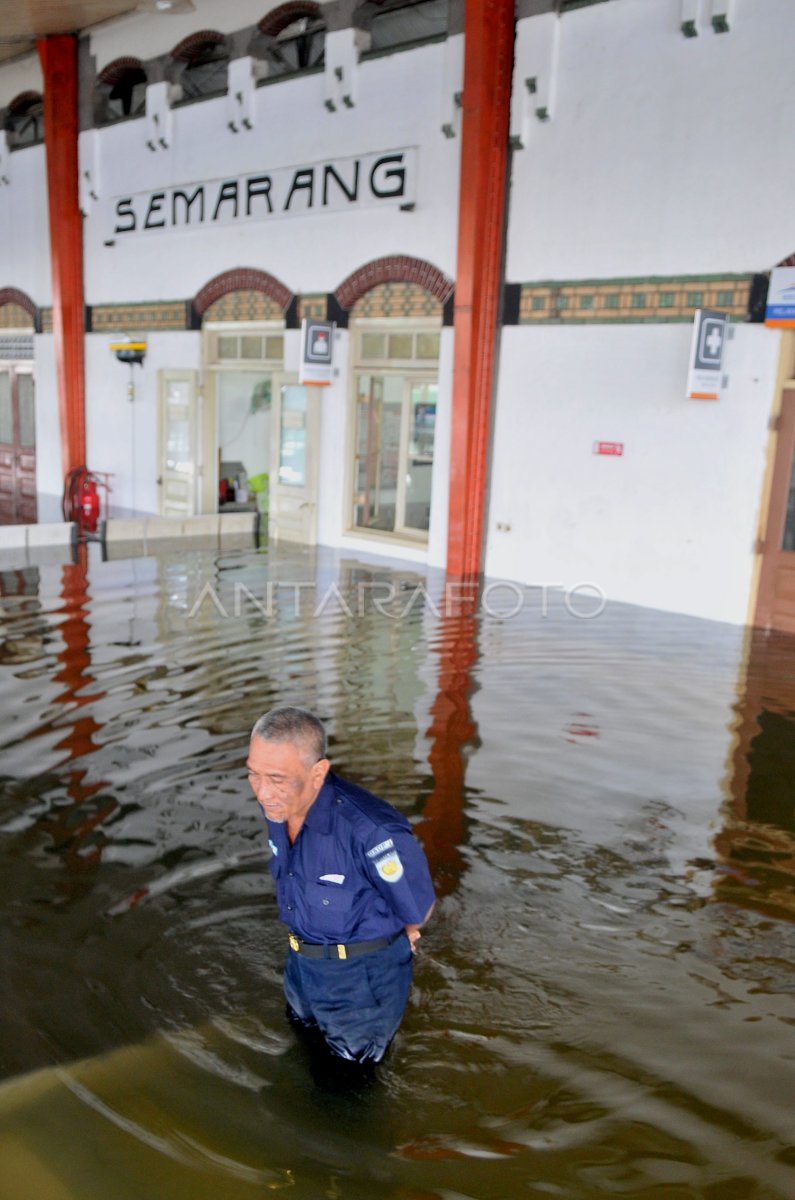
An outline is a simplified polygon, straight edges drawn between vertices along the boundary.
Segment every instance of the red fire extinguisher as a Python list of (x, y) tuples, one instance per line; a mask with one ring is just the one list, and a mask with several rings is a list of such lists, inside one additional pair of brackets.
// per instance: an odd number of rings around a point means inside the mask
[(100, 499), (97, 485), (102, 483), (83, 465), (70, 471), (65, 480), (63, 502), (64, 520), (76, 522), (80, 533), (96, 533), (100, 515)]

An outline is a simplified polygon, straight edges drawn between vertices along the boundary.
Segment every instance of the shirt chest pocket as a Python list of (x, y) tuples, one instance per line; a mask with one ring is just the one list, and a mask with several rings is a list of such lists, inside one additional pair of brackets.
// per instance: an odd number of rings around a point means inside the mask
[(306, 884), (305, 893), (312, 925), (321, 933), (327, 933), (341, 936), (349, 919), (355, 893), (338, 885), (311, 882)]

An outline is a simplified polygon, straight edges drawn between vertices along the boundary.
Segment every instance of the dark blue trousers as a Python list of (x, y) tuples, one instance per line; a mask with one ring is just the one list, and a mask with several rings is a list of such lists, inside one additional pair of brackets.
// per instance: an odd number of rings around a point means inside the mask
[(284, 987), (289, 1008), (300, 1023), (308, 1029), (317, 1028), (333, 1054), (348, 1060), (363, 1063), (381, 1061), (403, 1017), (412, 981), (413, 957), (407, 936), (402, 935), (390, 945), (380, 950), (342, 960), (309, 958), (289, 949), (284, 972)]

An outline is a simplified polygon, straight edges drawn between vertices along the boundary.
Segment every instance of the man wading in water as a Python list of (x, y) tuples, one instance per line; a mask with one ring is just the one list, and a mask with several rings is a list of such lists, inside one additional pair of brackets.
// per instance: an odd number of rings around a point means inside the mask
[(411, 985), (414, 947), (434, 906), (434, 893), (426, 858), (405, 817), (381, 799), (330, 772), (324, 726), (309, 710), (280, 706), (260, 717), (252, 732), (247, 763), (249, 782), (267, 821), (271, 852), (270, 869), (275, 880), (280, 917), (290, 932), (284, 979), (289, 1018), (305, 1029), (319, 1033), (333, 1056), (362, 1065), (380, 1062), (402, 1019)]

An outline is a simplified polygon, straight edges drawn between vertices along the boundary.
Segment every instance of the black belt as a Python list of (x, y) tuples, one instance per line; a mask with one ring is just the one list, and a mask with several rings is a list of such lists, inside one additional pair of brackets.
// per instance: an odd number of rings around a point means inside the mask
[(311, 943), (304, 941), (291, 932), (289, 936), (289, 945), (293, 951), (312, 958), (330, 958), (343, 960), (352, 957), (376, 951), (385, 948), (393, 943), (405, 931), (401, 929), (391, 936), (372, 940), (345, 944), (323, 944)]

